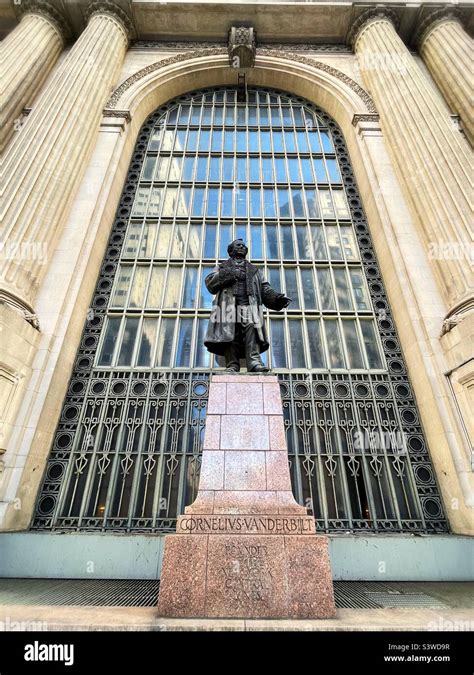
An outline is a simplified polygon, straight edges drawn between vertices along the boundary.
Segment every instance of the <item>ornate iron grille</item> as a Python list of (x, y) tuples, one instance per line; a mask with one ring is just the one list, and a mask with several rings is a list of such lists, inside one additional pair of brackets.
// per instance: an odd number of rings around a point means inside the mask
[[(267, 89), (250, 90), (247, 105), (237, 105), (233, 89), (218, 88), (189, 94), (169, 103), (150, 116), (140, 132), (95, 292), (38, 499), (33, 527), (39, 529), (164, 532), (174, 530), (176, 517), (194, 499), (197, 489), (210, 372), (217, 367), (202, 348), (202, 336), (211, 302), (202, 285), (203, 276), (225, 253), (227, 242), (239, 235), (249, 239), (251, 259), (262, 265), (271, 283), (296, 298), (296, 304), (281, 317), (268, 319), (272, 345), (269, 359), (281, 382), (294, 495), (314, 513), (319, 531), (445, 532), (448, 528), (413, 396), (342, 133), (330, 117), (306, 101)], [(220, 148), (212, 150), (211, 131), (220, 139)], [(233, 145), (225, 146), (228, 127), (232, 129)]]

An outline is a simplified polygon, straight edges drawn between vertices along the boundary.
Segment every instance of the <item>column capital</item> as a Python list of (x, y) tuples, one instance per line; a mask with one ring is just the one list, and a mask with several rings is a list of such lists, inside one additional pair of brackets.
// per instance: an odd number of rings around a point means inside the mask
[(446, 5), (446, 6), (430, 11), (420, 22), (415, 31), (412, 42), (415, 47), (420, 48), (432, 30), (445, 21), (454, 21), (459, 22), (462, 26), (462, 15), (459, 9), (450, 5)]
[(49, 21), (56, 30), (65, 44), (72, 36), (72, 31), (69, 23), (62, 12), (52, 3), (47, 0), (22, 0), (21, 4), (17, 5), (17, 11), (20, 19), (29, 14), (37, 14)]
[(131, 15), (128, 7), (124, 10), (123, 3), (114, 2), (111, 0), (93, 0), (88, 6), (85, 15), (86, 21), (89, 21), (92, 16), (98, 14), (111, 16), (114, 19), (120, 24), (125, 34), (128, 43), (136, 37), (136, 33)]
[(346, 42), (355, 50), (356, 43), (362, 31), (370, 24), (382, 21), (390, 21), (397, 32), (401, 21), (397, 11), (384, 5), (377, 5), (376, 7), (368, 9), (361, 14), (354, 22), (347, 36)]

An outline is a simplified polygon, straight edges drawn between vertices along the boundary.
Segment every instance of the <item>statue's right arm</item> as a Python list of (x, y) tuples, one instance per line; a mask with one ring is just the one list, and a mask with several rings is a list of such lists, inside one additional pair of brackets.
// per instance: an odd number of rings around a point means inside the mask
[(218, 293), (221, 289), (234, 283), (235, 279), (233, 272), (229, 269), (222, 267), (218, 267), (217, 270), (206, 276), (205, 281), (206, 286), (209, 292), (213, 294)]

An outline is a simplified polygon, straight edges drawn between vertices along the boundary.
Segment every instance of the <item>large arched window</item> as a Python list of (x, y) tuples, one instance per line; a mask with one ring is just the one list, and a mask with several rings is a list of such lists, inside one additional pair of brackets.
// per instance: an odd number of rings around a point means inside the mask
[(203, 279), (226, 254), (227, 244), (238, 236), (248, 241), (251, 260), (262, 268), (271, 285), (294, 299), (288, 310), (268, 317), (271, 348), (266, 359), (280, 377), (295, 498), (313, 510), (319, 530), (434, 531), (446, 529), (441, 504), (400, 349), (343, 138), (334, 121), (304, 100), (264, 89), (249, 89), (246, 103), (238, 103), (236, 89), (222, 88), (184, 95), (153, 114), (142, 128), (105, 258), (37, 507), (36, 528), (165, 531), (173, 528), (176, 516), (193, 500), (197, 489), (209, 374), (220, 366), (204, 348), (203, 340), (212, 301)]

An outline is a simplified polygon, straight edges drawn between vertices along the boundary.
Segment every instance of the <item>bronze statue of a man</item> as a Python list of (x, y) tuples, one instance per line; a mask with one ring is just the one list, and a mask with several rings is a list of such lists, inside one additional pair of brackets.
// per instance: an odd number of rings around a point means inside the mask
[(237, 239), (228, 246), (229, 259), (219, 264), (217, 270), (206, 277), (205, 282), (208, 289), (215, 297), (204, 344), (210, 352), (225, 357), (226, 372), (240, 372), (240, 358), (245, 358), (248, 372), (267, 372), (270, 370), (263, 364), (260, 354), (268, 349), (269, 345), (263, 315), (263, 306), (273, 310), (279, 311), (288, 306), (291, 300), (283, 294), (275, 291), (262, 277), (258, 268), (245, 259), (249, 250), (242, 239)]

